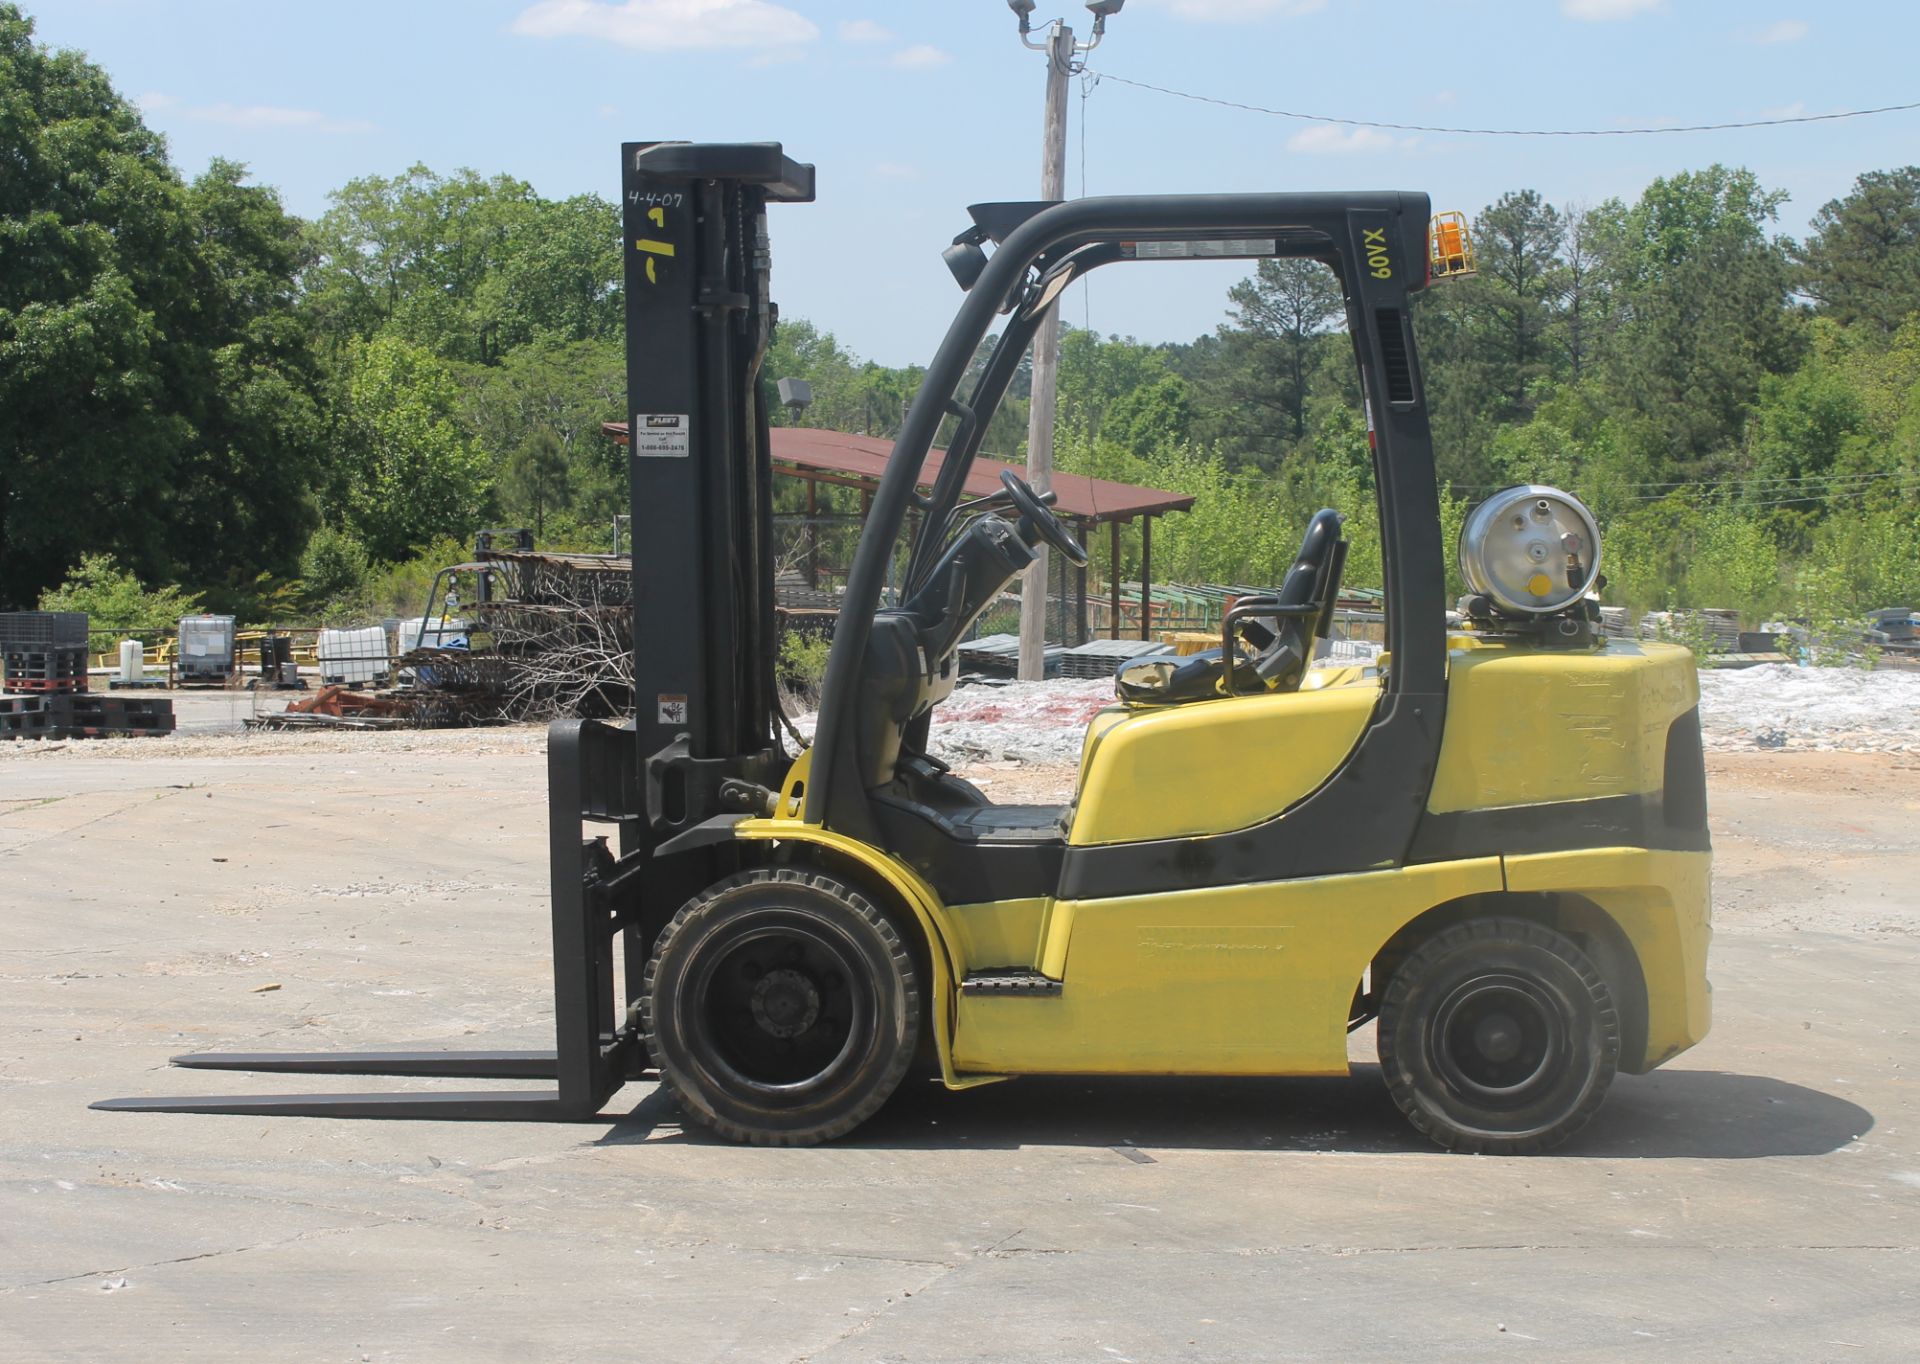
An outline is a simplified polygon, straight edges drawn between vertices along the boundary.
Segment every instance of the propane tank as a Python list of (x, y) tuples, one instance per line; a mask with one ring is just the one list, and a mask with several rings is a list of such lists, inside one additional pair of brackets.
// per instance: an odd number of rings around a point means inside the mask
[(1460, 567), (1469, 590), (1485, 598), (1494, 611), (1512, 617), (1540, 617), (1563, 611), (1592, 592), (1598, 577), (1601, 553), (1598, 525), (1589, 509), (1571, 494), (1545, 485), (1522, 485), (1494, 494), (1475, 509), (1463, 526), (1459, 548)]

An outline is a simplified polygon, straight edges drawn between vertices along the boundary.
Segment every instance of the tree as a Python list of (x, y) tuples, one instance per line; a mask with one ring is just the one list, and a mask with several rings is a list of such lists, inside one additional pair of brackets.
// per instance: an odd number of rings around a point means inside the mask
[(1827, 314), (1844, 324), (1864, 323), (1888, 335), (1920, 309), (1920, 166), (1859, 175), (1849, 195), (1825, 204), (1813, 219), (1814, 233), (1798, 256), (1803, 269), (1802, 288)]
[(303, 225), (284, 211), (277, 190), (245, 184), (247, 172), (240, 164), (218, 159), (188, 188), (184, 204), (197, 246), (193, 318), (178, 338), (195, 342), (184, 356), (198, 383), (179, 397), (195, 429), (190, 458), (182, 461), (163, 508), (178, 570), (199, 583), (241, 592), (257, 573), (290, 574), (315, 521), (311, 494), (324, 476), (325, 448), (318, 376), (305, 320), (296, 310), (295, 278), (307, 259)]
[(558, 445), (565, 472), (564, 480), (546, 479), (548, 493), (565, 483), (563, 495), (541, 499), (541, 521), (563, 512), (597, 528), (608, 525), (612, 516), (627, 509), (625, 453), (602, 434), (603, 422), (626, 419), (625, 360), (620, 346), (608, 341), (563, 341), (545, 332), (539, 338), (506, 353), (496, 365), (459, 367), (461, 416), (503, 486), (511, 493), (519, 477), (512, 469), (532, 441), (544, 433)]
[(1338, 282), (1328, 268), (1316, 261), (1289, 258), (1260, 260), (1253, 276), (1234, 285), (1229, 292), (1232, 322), (1220, 330), (1241, 332), (1254, 343), (1244, 354), (1248, 363), (1230, 370), (1228, 401), (1256, 401), (1279, 410), (1286, 418), (1286, 434), (1295, 441), (1305, 437), (1308, 382), (1319, 338), (1330, 324), (1344, 315), (1344, 303)]
[(536, 429), (517, 449), (507, 466), (505, 486), (510, 514), (523, 515), (532, 520), (536, 536), (543, 537), (548, 512), (567, 506), (569, 494), (568, 464), (559, 438), (549, 428)]
[(1477, 348), (1486, 367), (1486, 385), (1511, 415), (1525, 416), (1531, 413), (1530, 389), (1550, 371), (1551, 351), (1548, 340), (1553, 304), (1566, 290), (1566, 271), (1559, 257), (1566, 226), (1557, 210), (1532, 189), (1508, 193), (1483, 211), (1476, 226), (1478, 277), (1471, 286), (1477, 294), (1481, 325)]
[(1790, 282), (1783, 246), (1766, 234), (1785, 195), (1764, 189), (1750, 171), (1717, 166), (1654, 181), (1631, 208), (1609, 210), (1623, 323), (1607, 367), (1607, 389), (1613, 405), (1634, 418), (1637, 444), (1686, 469), (1734, 446), (1764, 374), (1786, 372), (1800, 355), (1801, 331), (1786, 306)]
[(457, 387), (448, 369), (425, 350), (382, 335), (356, 349), (351, 356), (350, 406), (341, 427), (340, 465), (345, 475), (344, 508), (347, 524), (375, 559), (390, 561), (442, 534), (463, 538), (478, 526), (489, 487), (485, 458), (457, 417)]
[(1609, 217), (1591, 208), (1575, 207), (1564, 212), (1561, 251), (1561, 288), (1554, 309), (1554, 337), (1569, 380), (1578, 385), (1608, 336), (1612, 317), (1612, 280), (1609, 270)]
[(371, 564), (364, 546), (348, 532), (323, 526), (314, 531), (301, 555), (300, 564), (301, 595), (307, 607), (327, 613), (334, 604), (352, 601), (363, 593), (371, 573)]
[(260, 570), (289, 570), (309, 523), (307, 493), (324, 473), (308, 349), (293, 303), (300, 234), (273, 191), (244, 185), (242, 167), (219, 160), (191, 188), (167, 162), (164, 145), (98, 69), (73, 52), (53, 52), (32, 42), (32, 24), (13, 3), (0, 5), (0, 333), (0, 585), (22, 600), (55, 581), (85, 552), (109, 552), (147, 581), (192, 579), (242, 597)]
[[(333, 205), (312, 229), (313, 264), (305, 280), (315, 324), (337, 349), (385, 330), (444, 359), (490, 362), (506, 347), (501, 334), (510, 305), (526, 302), (490, 280), (518, 252), (527, 251), (541, 208), (529, 184), (504, 174), (486, 178), (467, 168), (443, 177), (418, 163), (400, 176), (356, 178), (330, 196)], [(540, 314), (539, 306), (527, 305), (518, 320), (523, 327)]]
[(564, 341), (619, 340), (623, 333), (621, 230), (617, 207), (595, 195), (581, 195), (558, 202), (536, 200), (529, 215), (515, 222), (504, 243), (501, 259), (475, 291), (480, 314), (497, 320), (494, 341), (503, 352), (542, 336)]

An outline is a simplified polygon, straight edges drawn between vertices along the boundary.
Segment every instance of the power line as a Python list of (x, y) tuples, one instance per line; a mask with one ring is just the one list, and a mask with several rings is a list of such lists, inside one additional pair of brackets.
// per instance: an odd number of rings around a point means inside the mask
[(1690, 133), (1771, 127), (1842, 120), (1920, 109), (1920, 101), (1839, 112), (1689, 125), (1585, 129), (1482, 128), (1427, 125), (1350, 118), (1271, 108), (1152, 84), (1090, 69), (1088, 73), (1099, 79), (1194, 102), (1299, 121), (1350, 127), (1441, 134), (1506, 137), (1607, 137)]

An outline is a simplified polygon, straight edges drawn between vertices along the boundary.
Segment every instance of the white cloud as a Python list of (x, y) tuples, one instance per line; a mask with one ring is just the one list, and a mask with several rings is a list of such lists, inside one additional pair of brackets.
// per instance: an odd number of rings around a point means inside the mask
[(925, 69), (947, 64), (952, 59), (948, 53), (930, 44), (916, 44), (900, 50), (889, 58), (889, 65), (899, 69)]
[(1291, 17), (1312, 13), (1324, 8), (1326, 0), (1152, 0), (1155, 5), (1169, 8), (1179, 17), (1205, 22), (1237, 22), (1275, 15)]
[(1561, 0), (1561, 11), (1566, 18), (1588, 22), (1609, 22), (1629, 19), (1643, 13), (1655, 12), (1664, 8), (1665, 0)]
[(893, 32), (875, 21), (863, 18), (840, 22), (838, 29), (839, 38), (847, 43), (872, 44), (891, 42), (895, 36)]
[(1805, 21), (1794, 19), (1782, 19), (1753, 34), (1750, 41), (1762, 45), (1786, 44), (1799, 41), (1808, 35), (1810, 27)]
[(588, 37), (643, 51), (677, 51), (736, 48), (789, 48), (814, 41), (820, 35), (817, 26), (797, 12), (766, 0), (537, 0), (514, 18), (512, 32), (535, 37)]
[(1415, 139), (1399, 139), (1379, 129), (1318, 124), (1293, 134), (1287, 142), (1288, 150), (1308, 154), (1358, 154), (1388, 152), (1412, 146)]
[(167, 112), (178, 118), (241, 128), (286, 128), (325, 133), (359, 133), (373, 131), (376, 125), (366, 120), (340, 119), (312, 110), (266, 105), (239, 105), (227, 102), (196, 106), (184, 105), (175, 97), (157, 91), (138, 96), (135, 102), (146, 113)]

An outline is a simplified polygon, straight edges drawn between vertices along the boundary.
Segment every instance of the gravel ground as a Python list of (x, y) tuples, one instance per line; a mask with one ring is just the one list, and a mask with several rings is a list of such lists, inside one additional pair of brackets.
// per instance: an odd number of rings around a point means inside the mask
[(1920, 672), (1767, 665), (1743, 670), (1707, 671), (1701, 675), (1703, 736), (1708, 749), (1718, 751), (1769, 749), (1858, 752), (1920, 752)]

